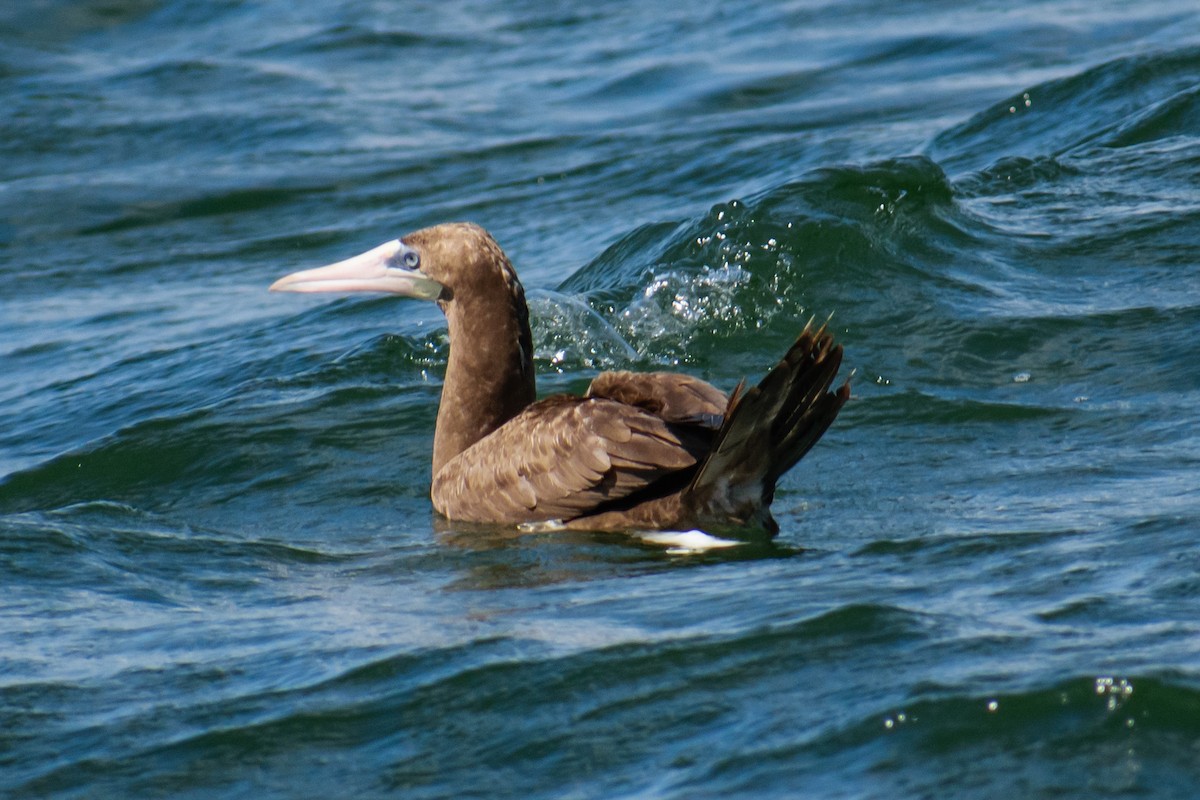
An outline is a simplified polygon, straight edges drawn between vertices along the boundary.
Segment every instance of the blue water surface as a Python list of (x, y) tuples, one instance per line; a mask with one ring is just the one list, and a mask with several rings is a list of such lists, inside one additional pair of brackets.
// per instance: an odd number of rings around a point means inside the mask
[[(1200, 493), (1200, 12), (1193, 2), (752, 2), (640, 2), (41, 0), (0, 9), (0, 796), (22, 797), (788, 798), (1194, 797), (1200, 777)], [(518, 532), (437, 520), (428, 497), (432, 433), (448, 345), (437, 307), (393, 298), (267, 295), (277, 276), (342, 258), (431, 223), (462, 218), (487, 226), (512, 258), (529, 291), (541, 392), (580, 391), (600, 369), (681, 369), (728, 388), (767, 371), (809, 317), (831, 318), (856, 394), (827, 435), (778, 488), (776, 541), (687, 555), (629, 536)]]

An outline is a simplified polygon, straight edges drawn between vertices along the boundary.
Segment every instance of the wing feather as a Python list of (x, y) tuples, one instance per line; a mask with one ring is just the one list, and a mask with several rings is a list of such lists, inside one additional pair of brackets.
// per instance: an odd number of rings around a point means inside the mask
[(604, 397), (583, 398), (555, 397), (536, 403), (447, 463), (434, 478), (432, 492), (435, 508), (449, 519), (514, 523), (554, 519), (571, 519), (638, 492), (674, 472), (694, 467), (707, 449), (712, 432), (699, 437), (686, 426), (672, 424), (645, 409)]
[(636, 373), (627, 371), (607, 371), (595, 376), (586, 395), (590, 397), (604, 397), (642, 408), (669, 422), (698, 425), (716, 430), (720, 427), (728, 400), (725, 394), (707, 382), (687, 374), (667, 372)]

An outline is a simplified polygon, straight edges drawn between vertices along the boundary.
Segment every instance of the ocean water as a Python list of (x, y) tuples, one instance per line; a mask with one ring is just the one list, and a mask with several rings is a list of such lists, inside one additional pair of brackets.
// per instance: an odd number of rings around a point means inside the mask
[[(0, 12), (0, 797), (792, 798), (1195, 797), (1200, 775), (1200, 15), (1194, 1), (1131, 2), (602, 2), (169, 0), (29, 0)], [(267, 295), (275, 277), (359, 252), (427, 224), (460, 218), (487, 226), (510, 254), (530, 293), (541, 392), (578, 391), (602, 368), (683, 369), (728, 387), (767, 370), (809, 317), (827, 318), (844, 347), (856, 394), (819, 446), (781, 482), (774, 508), (783, 530), (775, 541), (687, 555), (623, 535), (533, 534), (436, 520), (427, 495), (432, 431), (448, 342), (436, 307), (392, 298)]]

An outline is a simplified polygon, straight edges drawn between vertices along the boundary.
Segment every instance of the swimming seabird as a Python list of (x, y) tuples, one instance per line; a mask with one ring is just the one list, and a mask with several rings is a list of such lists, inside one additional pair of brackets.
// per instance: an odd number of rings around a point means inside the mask
[(508, 258), (489, 233), (472, 223), (448, 223), (420, 230), (342, 262), (290, 274), (273, 283), (270, 290), (297, 292), (382, 292), (437, 302), (449, 322), (449, 354), (434, 436), (431, 496), (435, 510), (450, 520), (503, 524), (546, 523), (587, 530), (758, 529), (773, 535), (779, 528), (769, 511), (777, 480), (801, 459), (829, 427), (850, 395), (849, 381), (831, 391), (842, 357), (842, 348), (825, 329), (807, 325), (778, 364), (755, 386), (745, 391), (745, 380), (729, 396), (702, 380), (682, 373), (609, 371), (597, 375), (584, 396), (554, 396), (536, 401), (531, 331), (524, 290)]

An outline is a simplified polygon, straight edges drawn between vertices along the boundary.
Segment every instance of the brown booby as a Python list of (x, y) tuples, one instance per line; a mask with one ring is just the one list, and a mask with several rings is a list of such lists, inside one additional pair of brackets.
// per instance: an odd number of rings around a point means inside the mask
[(849, 382), (831, 392), (843, 350), (825, 330), (806, 326), (784, 357), (757, 386), (743, 392), (745, 380), (729, 396), (698, 378), (678, 373), (603, 372), (594, 379), (584, 397), (556, 395), (537, 402), (528, 310), (522, 286), (503, 250), (483, 228), (469, 223), (449, 223), (423, 229), (342, 262), (287, 275), (269, 289), (296, 292), (382, 292), (436, 301), (449, 322), (449, 354), (434, 437), (431, 494), (434, 508), (450, 520), (505, 524), (545, 522), (580, 530), (627, 530), (759, 528), (773, 535), (779, 529), (769, 510), (777, 480), (799, 460), (824, 433), (850, 395)]

